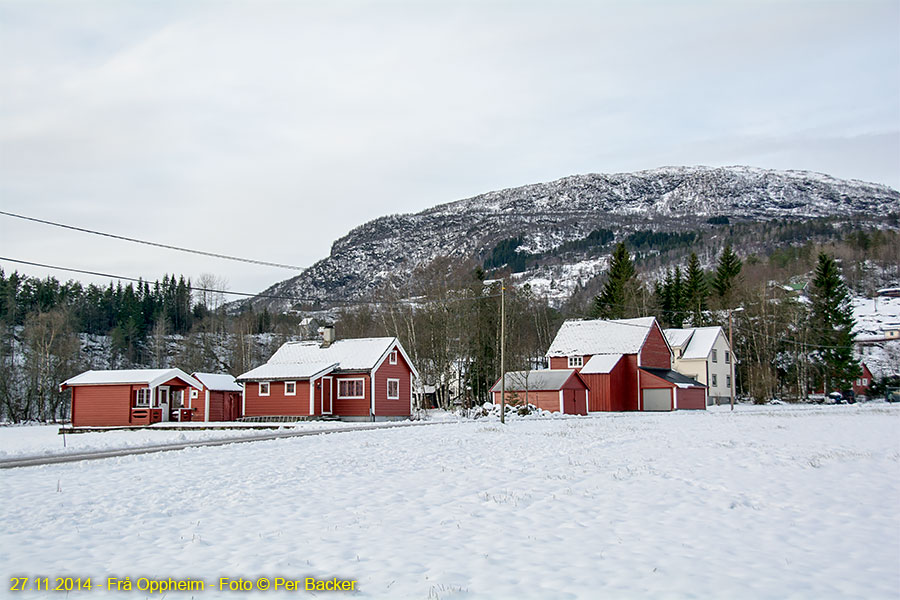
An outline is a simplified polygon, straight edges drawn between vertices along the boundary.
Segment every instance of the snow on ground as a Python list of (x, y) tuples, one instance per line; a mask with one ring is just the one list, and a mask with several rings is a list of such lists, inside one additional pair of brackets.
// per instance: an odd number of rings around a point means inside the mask
[[(0, 459), (30, 456), (56, 455), (77, 452), (145, 447), (165, 444), (237, 438), (281, 431), (324, 431), (347, 428), (396, 425), (396, 422), (364, 422), (308, 421), (291, 423), (272, 423), (277, 429), (258, 427), (262, 424), (235, 422), (209, 423), (190, 422), (186, 423), (160, 423), (146, 429), (132, 430), (109, 429), (109, 431), (59, 435), (60, 425), (0, 426)], [(187, 431), (171, 430), (172, 427), (197, 427), (198, 431)], [(216, 429), (198, 430), (202, 427), (212, 427)]]
[[(777, 406), (660, 414), (613, 414), (580, 418), (466, 422), (379, 431), (363, 431), (6, 471), (0, 472), (0, 561), (3, 576), (91, 576), (202, 578), (211, 585), (219, 577), (342, 577), (356, 580), (361, 598), (898, 598), (900, 590), (900, 406), (875, 404), (811, 407)], [(244, 597), (210, 588), (193, 598)], [(96, 589), (68, 597), (123, 597)], [(169, 592), (167, 598), (188, 598), (189, 594)], [(284, 597), (271, 591), (257, 597)]]

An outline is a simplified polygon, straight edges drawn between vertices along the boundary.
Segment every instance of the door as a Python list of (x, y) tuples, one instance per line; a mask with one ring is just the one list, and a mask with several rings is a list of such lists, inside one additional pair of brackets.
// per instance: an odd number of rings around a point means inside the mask
[(642, 390), (643, 408), (644, 411), (668, 411), (672, 410), (672, 391), (668, 388), (647, 388)]
[(169, 417), (170, 391), (168, 386), (160, 386), (158, 389), (158, 403), (161, 410), (161, 420), (164, 422), (170, 421)]
[(322, 377), (320, 390), (321, 396), (321, 414), (332, 414), (332, 377)]
[(575, 404), (575, 390), (569, 389), (563, 390), (564, 406), (563, 414), (576, 414), (577, 412)]

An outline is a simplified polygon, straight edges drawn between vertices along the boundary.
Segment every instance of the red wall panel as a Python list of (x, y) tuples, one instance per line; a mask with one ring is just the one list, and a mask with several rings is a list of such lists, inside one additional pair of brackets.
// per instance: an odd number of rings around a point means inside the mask
[(245, 382), (246, 406), (245, 416), (308, 416), (310, 403), (310, 386), (308, 380), (296, 381), (296, 395), (292, 396), (285, 395), (285, 381), (270, 381), (270, 394), (266, 396), (259, 396), (259, 382)]
[[(411, 407), (411, 369), (404, 359), (401, 353), (397, 350), (397, 365), (391, 365), (388, 357), (375, 372), (375, 416), (409, 416)], [(399, 379), (399, 399), (388, 399), (387, 394), (387, 379)]]
[(641, 358), (641, 366), (647, 367), (671, 369), (671, 353), (660, 329), (656, 324), (651, 329), (640, 352)]

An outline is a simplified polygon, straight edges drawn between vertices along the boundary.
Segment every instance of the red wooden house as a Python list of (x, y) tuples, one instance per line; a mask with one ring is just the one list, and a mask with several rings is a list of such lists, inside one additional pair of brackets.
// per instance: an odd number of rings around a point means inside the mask
[(190, 391), (189, 407), (193, 409), (192, 420), (197, 421), (235, 421), (241, 418), (242, 395), (243, 388), (238, 384), (233, 376), (225, 374), (215, 374), (195, 372), (190, 375), (200, 383), (201, 387)]
[(388, 420), (408, 418), (411, 413), (413, 380), (418, 373), (399, 341), (392, 337), (347, 339), (331, 341), (328, 331), (323, 342), (306, 341), (285, 343), (265, 364), (239, 376), (237, 380), (244, 383), (243, 413), (245, 417), (265, 416), (310, 417), (333, 415), (348, 420)]
[(654, 317), (610, 321), (602, 320), (569, 320), (564, 322), (547, 352), (551, 370), (562, 369), (575, 369), (588, 386), (588, 411), (652, 411), (686, 409), (704, 409), (706, 404), (706, 387), (696, 381), (672, 370), (673, 351)]
[(201, 385), (198, 381), (179, 369), (91, 370), (69, 379), (60, 385), (60, 390), (71, 389), (71, 422), (73, 427), (88, 426), (113, 426), (146, 425), (158, 422), (190, 420), (191, 414), (189, 403), (191, 389), (198, 389)]
[(868, 396), (869, 390), (873, 380), (873, 375), (865, 363), (861, 363), (861, 374), (853, 383), (852, 388), (855, 396)]
[[(524, 405), (526, 401), (540, 409), (549, 411), (583, 415), (587, 415), (587, 385), (577, 371), (573, 370), (564, 370), (515, 371), (506, 374), (505, 387), (506, 403), (510, 405)], [(499, 380), (491, 389), (494, 404), (500, 404), (501, 386)]]

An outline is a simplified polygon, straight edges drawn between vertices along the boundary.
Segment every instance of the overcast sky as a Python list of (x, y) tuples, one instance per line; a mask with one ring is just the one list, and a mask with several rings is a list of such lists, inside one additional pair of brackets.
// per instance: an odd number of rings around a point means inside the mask
[[(355, 226), (384, 214), (416, 211), (483, 192), (582, 173), (631, 171), (667, 165), (733, 165), (812, 170), (900, 187), (900, 2), (889, 1), (630, 1), (278, 2), (0, 1), (0, 210), (181, 246), (303, 266), (329, 255), (331, 243)], [(205, 272), (225, 278), (231, 289), (255, 292), (294, 274), (290, 271), (190, 256), (26, 222), (0, 215), (0, 256), (151, 279), (176, 271), (195, 278)], [(0, 261), (0, 267), (42, 276), (51, 272)]]

